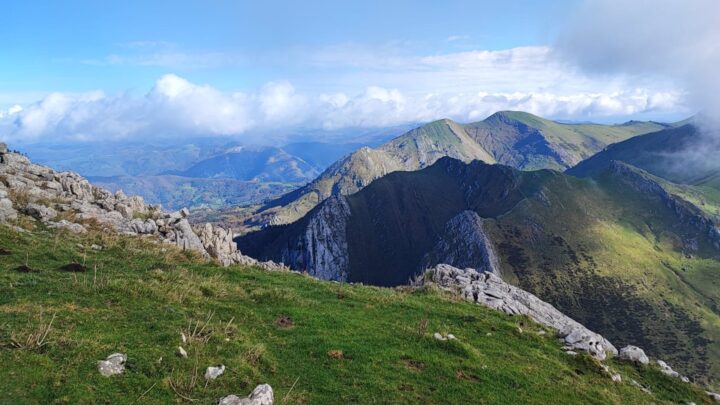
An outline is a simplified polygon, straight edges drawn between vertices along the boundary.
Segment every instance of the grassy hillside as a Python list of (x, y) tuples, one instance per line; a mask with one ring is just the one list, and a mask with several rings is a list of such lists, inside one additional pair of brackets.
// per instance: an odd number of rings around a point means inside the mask
[(527, 113), (518, 111), (503, 111), (495, 114), (483, 121), (465, 125), (466, 130), (482, 147), (491, 152), (498, 162), (525, 170), (550, 169), (563, 170), (574, 165), (600, 151), (608, 145), (628, 139), (634, 136), (664, 129), (668, 125), (652, 122), (632, 121), (624, 124), (616, 125), (588, 124), (568, 124), (560, 123)]
[[(307, 243), (308, 228), (315, 218), (311, 215), (285, 228), (273, 227), (237, 239), (240, 249), (252, 256), (289, 262), (297, 250), (330, 247), (338, 240), (347, 242), (348, 280), (377, 285), (399, 285), (423, 271), (424, 257), (438, 242), (448, 221), (464, 211), (472, 210), (484, 219), (484, 227), (498, 255), (503, 278), (550, 302), (582, 323), (620, 345), (637, 344), (653, 355), (675, 364), (681, 371), (714, 383), (720, 376), (720, 252), (712, 246), (705, 229), (699, 231), (691, 214), (679, 215), (659, 194), (648, 195), (627, 184), (624, 175), (610, 172), (591, 180), (577, 178), (552, 171), (523, 172), (508, 167), (474, 162), (468, 164), (444, 158), (431, 167), (415, 172), (397, 172), (381, 178), (357, 193), (346, 197), (351, 212), (345, 228), (334, 233), (323, 228), (322, 237)], [(715, 211), (718, 207), (706, 199), (706, 210)]]
[[(535, 403), (620, 404), (709, 402), (700, 388), (663, 376), (658, 370), (610, 361), (610, 366), (624, 377), (621, 383), (612, 382), (595, 361), (584, 355), (574, 357), (564, 354), (552, 334), (540, 335), (538, 326), (523, 318), (514, 318), (454, 299), (434, 290), (387, 289), (317, 281), (295, 273), (269, 273), (242, 267), (221, 268), (140, 238), (121, 237), (93, 232), (83, 237), (37, 229), (32, 233), (19, 233), (3, 226), (0, 230), (0, 340), (0, 403), (153, 403), (190, 402), (208, 404), (230, 392), (245, 395), (258, 383), (271, 383), (278, 404), (393, 403)], [(108, 378), (97, 373), (96, 362), (117, 351), (128, 354), (126, 373)], [(207, 366), (220, 363), (228, 366), (225, 374), (207, 384), (201, 376)], [(174, 356), (182, 331), (190, 337), (187, 360)], [(86, 265), (87, 272), (67, 273), (59, 268), (74, 261)], [(430, 337), (436, 331), (456, 334), (458, 341), (441, 342)], [(633, 379), (650, 389), (650, 395), (629, 382)], [(94, 243), (105, 247), (100, 252), (86, 247)], [(15, 270), (23, 264), (34, 270), (26, 273)]]

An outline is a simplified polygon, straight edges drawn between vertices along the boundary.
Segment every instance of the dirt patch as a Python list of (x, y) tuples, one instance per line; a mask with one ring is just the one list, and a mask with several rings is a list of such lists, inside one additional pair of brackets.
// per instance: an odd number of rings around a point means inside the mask
[(32, 273), (39, 272), (39, 270), (33, 269), (28, 266), (24, 265), (20, 265), (14, 269), (16, 272), (23, 273)]
[(7, 256), (12, 254), (12, 252), (1, 247), (0, 248), (0, 256)]
[(69, 272), (86, 272), (87, 268), (84, 266), (78, 263), (70, 263), (63, 266), (59, 269), (60, 271)]
[(331, 350), (327, 352), (328, 357), (338, 360), (344, 359), (344, 354), (342, 350)]
[(419, 372), (425, 369), (426, 365), (422, 362), (417, 360), (411, 359), (404, 359), (404, 364), (407, 369), (415, 372)]
[(274, 324), (279, 327), (285, 329), (289, 329), (293, 327), (294, 323), (292, 319), (288, 316), (281, 316), (276, 319), (275, 318)]

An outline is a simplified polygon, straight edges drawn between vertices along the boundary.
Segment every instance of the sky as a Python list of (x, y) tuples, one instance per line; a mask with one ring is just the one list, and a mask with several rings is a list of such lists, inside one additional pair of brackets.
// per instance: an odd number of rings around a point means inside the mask
[[(669, 0), (622, 2), (616, 0), (486, 1), (134, 1), (112, 2), (82, 1), (3, 1), (0, 17), (0, 139), (20, 143), (73, 140), (84, 141), (153, 137), (226, 136), (242, 140), (247, 134), (308, 129), (372, 128), (449, 118), (464, 122), (480, 120), (498, 110), (523, 110), (558, 120), (615, 122), (631, 119), (679, 120), (693, 114), (709, 103), (701, 95), (706, 80), (688, 80), (696, 75), (713, 76), (712, 71), (698, 72), (687, 67), (666, 68), (679, 56), (701, 64), (716, 58), (720, 13), (713, 0)], [(676, 40), (676, 31), (687, 33)], [(644, 63), (658, 58), (658, 64)]]

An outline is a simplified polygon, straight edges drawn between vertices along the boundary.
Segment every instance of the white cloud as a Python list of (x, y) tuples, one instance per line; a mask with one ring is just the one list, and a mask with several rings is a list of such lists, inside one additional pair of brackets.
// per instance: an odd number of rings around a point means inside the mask
[(198, 85), (176, 75), (164, 75), (147, 94), (141, 97), (133, 97), (127, 94), (107, 95), (101, 92), (78, 94), (52, 93), (39, 102), (22, 107), (17, 106), (0, 114), (0, 132), (5, 140), (23, 143), (40, 140), (132, 138), (139, 137), (240, 135), (252, 130), (256, 131), (299, 127), (335, 129), (349, 127), (379, 127), (411, 122), (422, 122), (447, 117), (466, 122), (482, 119), (499, 110), (522, 110), (549, 117), (594, 118), (608, 116), (625, 116), (656, 111), (676, 111), (682, 104), (682, 93), (636, 89), (609, 93), (589, 92), (558, 94), (547, 92), (480, 92), (407, 94), (397, 89), (372, 86), (353, 96), (340, 92), (314, 96), (298, 93), (289, 82), (272, 82), (251, 93), (228, 93), (206, 85)]
[(568, 26), (562, 34), (557, 44), (558, 54), (591, 74), (614, 75), (621, 73), (637, 79), (643, 77), (662, 77), (685, 89), (694, 108), (704, 111), (720, 123), (720, 76), (717, 72), (720, 61), (720, 0), (591, 0), (583, 3), (572, 17)]

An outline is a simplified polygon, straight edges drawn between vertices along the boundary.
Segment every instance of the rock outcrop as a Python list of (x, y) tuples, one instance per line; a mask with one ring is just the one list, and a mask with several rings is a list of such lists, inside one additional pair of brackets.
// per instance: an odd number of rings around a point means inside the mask
[[(415, 282), (419, 284), (434, 282), (442, 288), (458, 293), (466, 300), (498, 310), (510, 315), (525, 315), (542, 325), (558, 330), (558, 335), (564, 342), (568, 351), (582, 350), (601, 360), (605, 359), (609, 353), (618, 354), (617, 349), (608, 341), (600, 335), (591, 331), (532, 294), (506, 283), (495, 274), (468, 269), (462, 270), (446, 264), (440, 264), (427, 272)], [(432, 278), (427, 281), (425, 277)]]
[(146, 204), (142, 198), (137, 196), (127, 196), (121, 191), (114, 193), (92, 185), (80, 175), (70, 172), (57, 172), (48, 167), (32, 163), (26, 156), (8, 151), (4, 144), (0, 144), (0, 222), (14, 221), (20, 212), (52, 228), (61, 228), (76, 233), (86, 233), (88, 224), (95, 224), (106, 230), (131, 235), (150, 235), (184, 250), (194, 251), (204, 257), (216, 259), (224, 265), (239, 264), (258, 265), (268, 269), (284, 269), (284, 267), (270, 262), (264, 264), (243, 255), (235, 248), (230, 231), (206, 225), (197, 232), (187, 219), (189, 212), (185, 209), (171, 213), (164, 212), (159, 206)]
[(459, 268), (474, 268), (479, 271), (499, 274), (499, 266), (497, 256), (490, 240), (483, 229), (483, 220), (476, 212), (467, 210), (452, 218), (445, 226), (444, 232), (435, 246), (423, 259), (423, 268), (431, 268), (439, 264), (447, 264)]
[(644, 350), (636, 346), (629, 345), (622, 348), (619, 352), (618, 358), (629, 361), (645, 365), (649, 364), (649, 359)]

